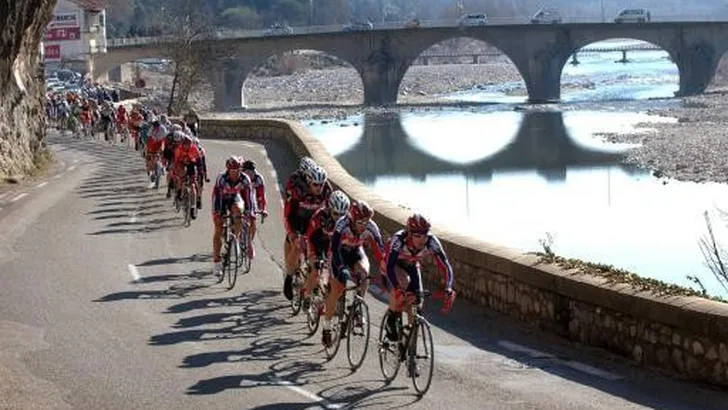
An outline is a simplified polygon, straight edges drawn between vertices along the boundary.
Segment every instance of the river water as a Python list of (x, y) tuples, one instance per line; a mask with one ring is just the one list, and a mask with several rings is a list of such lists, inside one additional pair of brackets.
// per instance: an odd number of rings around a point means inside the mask
[[(523, 83), (503, 84), (441, 97), (445, 100), (498, 103), (467, 108), (361, 115), (338, 121), (309, 121), (307, 126), (350, 173), (383, 197), (426, 213), (438, 225), (491, 242), (527, 251), (541, 250), (540, 241), (550, 237), (556, 254), (612, 265), (668, 282), (692, 286), (686, 275), (697, 275), (711, 294), (722, 294), (720, 287), (704, 263), (698, 241), (705, 232), (704, 212), (728, 203), (728, 186), (722, 184), (681, 182), (652, 176), (651, 171), (620, 163), (628, 146), (603, 142), (599, 132), (653, 132), (646, 123), (676, 120), (646, 115), (646, 109), (678, 103), (670, 98), (678, 87), (678, 70), (663, 51), (629, 52), (630, 64), (615, 63), (622, 53), (579, 55), (580, 66), (566, 65), (562, 79), (563, 104), (524, 108)], [(609, 42), (622, 46), (633, 41)]]

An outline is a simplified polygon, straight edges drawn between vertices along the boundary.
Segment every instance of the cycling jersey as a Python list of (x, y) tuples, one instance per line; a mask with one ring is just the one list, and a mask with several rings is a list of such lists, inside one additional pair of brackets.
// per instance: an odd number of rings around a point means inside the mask
[(303, 235), (308, 226), (310, 219), (314, 212), (325, 205), (329, 198), (333, 190), (329, 182), (326, 181), (319, 195), (311, 193), (307, 184), (303, 187), (293, 184), (289, 195), (287, 190), (288, 198), (285, 202), (284, 207), (284, 222), (286, 231), (288, 234), (295, 232)]
[(244, 208), (248, 214), (252, 208), (252, 185), (248, 176), (241, 171), (240, 176), (236, 182), (232, 180), (227, 171), (219, 173), (212, 191), (213, 213), (217, 216), (221, 215), (223, 211), (230, 207), (233, 203), (241, 201), (245, 204)]
[(364, 243), (368, 243), (373, 251), (377, 265), (382, 263), (384, 256), (384, 245), (378, 225), (373, 220), (369, 220), (364, 230), (358, 234), (353, 231), (351, 227), (353, 223), (348, 215), (337, 220), (331, 241), (332, 269), (333, 275), (338, 278), (342, 277), (347, 278), (342, 273), (343, 269), (348, 269), (363, 257), (363, 248)]
[(400, 230), (393, 235), (390, 240), (386, 258), (387, 262), (386, 273), (389, 280), (395, 287), (399, 286), (395, 269), (397, 266), (404, 270), (410, 275), (419, 274), (419, 265), (423, 259), (429, 256), (434, 256), (438, 269), (445, 278), (446, 288), (451, 288), (453, 281), (453, 271), (450, 263), (443, 249), (439, 240), (436, 236), (429, 233), (422, 249), (414, 249), (408, 245), (407, 234), (406, 230)]
[(321, 208), (314, 213), (310, 220), (306, 234), (308, 250), (308, 256), (316, 256), (319, 260), (323, 258), (329, 249), (331, 236), (332, 236), (336, 223), (336, 221), (330, 208)]
[(255, 198), (256, 199), (255, 204), (257, 206), (257, 210), (261, 211), (265, 211), (267, 208), (265, 189), (265, 182), (263, 177), (257, 170), (253, 170), (253, 176), (248, 175), (251, 180)]
[(174, 164), (179, 165), (196, 164), (200, 158), (200, 153), (195, 144), (191, 144), (187, 149), (183, 144), (179, 144), (176, 148), (174, 152)]

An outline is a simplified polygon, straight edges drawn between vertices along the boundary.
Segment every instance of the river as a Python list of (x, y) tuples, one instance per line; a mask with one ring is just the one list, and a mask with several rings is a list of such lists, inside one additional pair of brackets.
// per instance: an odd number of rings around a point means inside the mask
[[(698, 241), (705, 232), (704, 212), (728, 203), (728, 188), (725, 184), (680, 182), (653, 176), (651, 171), (620, 163), (625, 150), (631, 146), (607, 143), (597, 134), (613, 132), (651, 132), (648, 126), (636, 130), (637, 124), (676, 120), (645, 115), (647, 108), (678, 103), (670, 98), (678, 87), (677, 69), (662, 51), (629, 52), (630, 64), (615, 63), (622, 53), (579, 55), (580, 65), (566, 65), (562, 78), (562, 104), (533, 107), (524, 106), (523, 83), (501, 84), (441, 97), (448, 100), (497, 103), (489, 105), (354, 116), (338, 121), (306, 121), (309, 129), (352, 175), (382, 196), (426, 213), (438, 225), (497, 244), (527, 251), (541, 250), (540, 241), (550, 237), (556, 254), (608, 264), (671, 283), (694, 287), (686, 275), (697, 275), (711, 294), (722, 294), (722, 289), (706, 267)], [(609, 42), (614, 45), (633, 44), (633, 40)]]

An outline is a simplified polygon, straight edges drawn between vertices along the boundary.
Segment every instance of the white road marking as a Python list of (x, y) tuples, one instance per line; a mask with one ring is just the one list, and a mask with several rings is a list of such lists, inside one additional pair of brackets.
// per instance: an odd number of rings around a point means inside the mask
[(501, 340), (496, 344), (508, 350), (529, 355), (533, 358), (552, 359), (556, 359), (557, 362), (573, 369), (579, 371), (611, 381), (621, 380), (623, 377), (619, 375), (576, 361), (562, 360), (558, 359), (553, 355), (513, 343), (505, 340)]
[(136, 212), (132, 212), (132, 214), (130, 218), (130, 223), (134, 224), (137, 220), (137, 212), (135, 211)]
[(128, 269), (130, 274), (135, 282), (139, 280), (141, 277), (139, 273), (137, 267), (132, 264), (128, 264)]
[(7, 193), (3, 194), (0, 194), (0, 199), (1, 199), (9, 194)]
[(520, 345), (504, 340), (500, 340), (497, 344), (505, 349), (510, 350), (515, 352), (524, 353), (534, 358), (546, 358), (551, 359), (556, 357), (551, 354), (543, 352)]
[(62, 172), (58, 174), (53, 177), (53, 179), (58, 179), (62, 177), (65, 173), (66, 172)]
[(76, 167), (77, 166), (73, 165), (69, 167), (68, 170), (69, 171), (73, 171)]
[(11, 199), (11, 202), (15, 202), (29, 195), (27, 194), (29, 193), (22, 193)]
[(609, 380), (613, 381), (623, 379), (623, 377), (613, 373), (590, 366), (583, 363), (578, 362), (574, 361), (564, 361), (563, 364), (576, 370)]
[(35, 186), (35, 188), (41, 188), (47, 185), (49, 183), (45, 182), (43, 182)]
[(298, 386), (288, 381), (280, 379), (274, 376), (273, 375), (272, 381), (276, 384), (287, 388), (297, 393), (322, 406), (327, 409), (340, 409), (345, 406), (340, 404), (332, 403), (325, 399)]

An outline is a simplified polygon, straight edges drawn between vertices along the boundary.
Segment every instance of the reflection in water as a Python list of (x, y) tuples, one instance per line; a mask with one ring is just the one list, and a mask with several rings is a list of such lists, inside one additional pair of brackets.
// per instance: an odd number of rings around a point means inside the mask
[[(548, 232), (555, 238), (554, 249), (561, 255), (611, 264), (665, 281), (687, 285), (686, 274), (699, 274), (709, 291), (719, 293), (719, 286), (704, 266), (697, 240), (704, 231), (703, 211), (728, 203), (728, 187), (720, 184), (699, 184), (659, 180), (650, 176), (649, 171), (620, 163), (623, 153), (593, 137), (594, 131), (613, 132), (622, 130), (625, 123), (645, 122), (644, 118), (628, 113), (605, 113), (600, 119), (595, 112), (529, 112), (520, 114), (520, 122), (505, 128), (513, 131), (509, 135), (490, 128), (487, 121), (481, 127), (461, 127), (461, 119), (453, 115), (447, 135), (442, 132), (444, 125), (428, 127), (432, 114), (406, 114), (365, 115), (363, 127), (342, 127), (337, 123), (308, 127), (328, 147), (335, 147), (335, 156), (349, 172), (385, 198), (425, 212), (439, 225), (495, 243), (529, 251), (540, 249), (539, 241)], [(446, 155), (439, 156), (436, 140), (451, 146)], [(407, 133), (411, 130), (417, 130), (417, 135)]]
[[(476, 181), (491, 181), (494, 171), (533, 169), (550, 181), (565, 181), (567, 167), (610, 165), (618, 163), (623, 154), (618, 151), (585, 147), (574, 142), (568, 135), (561, 112), (538, 112), (514, 113), (513, 123), (520, 119), (520, 125), (514, 135), (499, 134), (486, 127), (488, 119), (480, 115), (481, 127), (475, 128), (459, 123), (463, 128), (463, 132), (452, 130), (447, 134), (437, 127), (430, 127), (426, 138), (411, 138), (406, 131), (399, 113), (365, 114), (363, 134), (356, 144), (336, 157), (352, 175), (366, 183), (385, 176), (409, 176), (423, 181), (427, 175), (457, 173)], [(468, 161), (462, 162), (440, 158), (432, 149), (433, 139), (445, 140), (447, 149), (461, 152), (468, 156)], [(449, 118), (444, 127), (451, 127), (458, 119)], [(472, 158), (472, 152), (485, 153), (479, 158)], [(485, 146), (486, 150), (479, 148)]]

